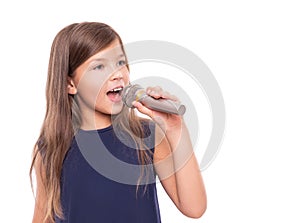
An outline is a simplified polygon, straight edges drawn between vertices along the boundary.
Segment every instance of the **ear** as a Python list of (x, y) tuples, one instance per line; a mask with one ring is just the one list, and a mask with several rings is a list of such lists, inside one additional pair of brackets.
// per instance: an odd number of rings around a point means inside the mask
[(74, 82), (71, 77), (68, 77), (68, 87), (67, 85), (68, 90), (68, 94), (74, 95), (77, 94), (77, 89), (74, 83)]

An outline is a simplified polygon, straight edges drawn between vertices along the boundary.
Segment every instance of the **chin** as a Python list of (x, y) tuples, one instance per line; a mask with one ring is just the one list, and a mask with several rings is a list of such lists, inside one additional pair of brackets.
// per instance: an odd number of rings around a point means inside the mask
[(123, 103), (119, 103), (121, 104), (116, 104), (111, 107), (110, 114), (112, 115), (116, 115), (120, 114), (123, 109), (124, 105)]

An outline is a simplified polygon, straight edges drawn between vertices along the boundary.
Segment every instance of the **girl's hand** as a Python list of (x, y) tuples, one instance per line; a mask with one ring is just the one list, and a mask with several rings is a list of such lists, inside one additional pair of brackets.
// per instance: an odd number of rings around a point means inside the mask
[[(154, 121), (165, 131), (173, 130), (182, 128), (181, 127), (182, 123), (183, 120), (181, 116), (173, 114), (169, 114), (157, 111), (152, 110), (142, 105), (140, 102), (134, 101), (133, 106), (138, 109), (139, 112), (148, 116)], [(157, 86), (155, 87), (148, 87), (146, 90), (147, 94), (152, 97), (156, 99), (161, 99), (159, 98), (167, 99), (175, 101), (179, 101), (177, 97), (173, 95), (172, 95), (168, 92), (164, 91), (161, 87)]]

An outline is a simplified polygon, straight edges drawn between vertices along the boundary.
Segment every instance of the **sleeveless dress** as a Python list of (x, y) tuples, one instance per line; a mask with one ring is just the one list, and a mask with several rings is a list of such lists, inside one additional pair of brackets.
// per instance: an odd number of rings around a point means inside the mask
[[(148, 177), (149, 182), (139, 186), (138, 192), (136, 189), (136, 183), (140, 175), (140, 168), (135, 144), (130, 138), (121, 132), (114, 130), (113, 125), (109, 127), (97, 130), (79, 130), (74, 137), (70, 148), (67, 153), (62, 167), (61, 186), (61, 203), (64, 216), (63, 219), (55, 218), (55, 223), (144, 223), (157, 223), (161, 222), (155, 179), (156, 179), (156, 174), (151, 164), (148, 169), (150, 173)], [(150, 122), (143, 122), (143, 126), (145, 134), (144, 142), (151, 151), (154, 152), (154, 124)], [(153, 154), (149, 152), (149, 155), (153, 161)]]

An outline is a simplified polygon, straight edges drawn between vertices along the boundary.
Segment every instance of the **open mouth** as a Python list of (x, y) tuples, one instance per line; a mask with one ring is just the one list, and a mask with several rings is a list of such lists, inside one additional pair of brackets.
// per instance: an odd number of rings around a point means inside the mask
[(120, 101), (122, 99), (121, 97), (123, 89), (123, 87), (122, 86), (118, 86), (111, 90), (106, 93), (110, 100), (114, 102)]

